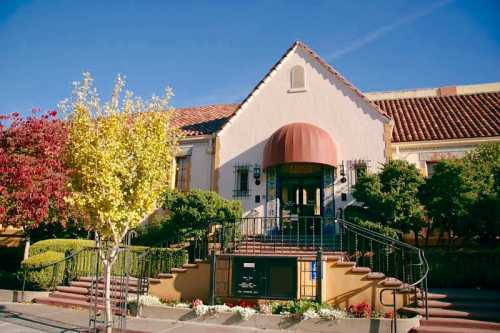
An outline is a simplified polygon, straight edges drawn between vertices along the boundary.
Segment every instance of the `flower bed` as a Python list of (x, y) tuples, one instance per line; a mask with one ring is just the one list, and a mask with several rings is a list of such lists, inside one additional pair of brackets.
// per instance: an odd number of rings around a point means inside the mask
[[(343, 332), (357, 332), (362, 333), (367, 332), (391, 332), (391, 316), (384, 314), (378, 314), (372, 311), (368, 304), (364, 303), (358, 304), (347, 310), (336, 309), (324, 304), (306, 301), (276, 302), (262, 304), (256, 307), (228, 304), (206, 305), (200, 300), (196, 300), (192, 303), (163, 303), (158, 299), (152, 301), (150, 295), (141, 300), (142, 308), (141, 315), (148, 318), (167, 319), (183, 321), (193, 321), (225, 325), (233, 325), (263, 329), (296, 329), (308, 331), (323, 331), (327, 330)], [(419, 326), (419, 317), (411, 318), (398, 318), (398, 332), (408, 332), (414, 327)]]

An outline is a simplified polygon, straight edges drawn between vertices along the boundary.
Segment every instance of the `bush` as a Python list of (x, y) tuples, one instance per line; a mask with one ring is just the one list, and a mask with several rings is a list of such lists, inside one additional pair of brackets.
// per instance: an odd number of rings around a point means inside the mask
[[(57, 253), (62, 258), (86, 248), (91, 248), (95, 246), (95, 242), (90, 240), (70, 239), (52, 239), (38, 242), (31, 247), (30, 253), (34, 255), (28, 259), (33, 260), (46, 253)], [(152, 248), (150, 256), (151, 260), (151, 276), (155, 276), (159, 273), (168, 273), (172, 267), (180, 267), (187, 262), (187, 251), (183, 249), (178, 249)], [(67, 261), (67, 267), (58, 267), (67, 270), (68, 277), (73, 278), (91, 275), (95, 273), (98, 257), (96, 251), (85, 251), (79, 253)], [(136, 277), (140, 275), (142, 267), (138, 257), (149, 248), (144, 246), (131, 246), (127, 258), (124, 252), (120, 252), (112, 269), (112, 275), (121, 275), (124, 271), (125, 266), (129, 268), (129, 274)], [(34, 286), (36, 289), (41, 287)], [(102, 270), (102, 264), (99, 269)]]
[(213, 191), (193, 190), (186, 193), (168, 190), (162, 194), (161, 203), (162, 207), (170, 212), (170, 215), (159, 223), (152, 223), (140, 230), (140, 236), (134, 243), (148, 245), (158, 245), (158, 239), (165, 243), (175, 243), (187, 241), (193, 238), (202, 236), (208, 228), (209, 223), (216, 221), (233, 221), (242, 215), (241, 205), (239, 201), (225, 199)]
[[(27, 259), (22, 261), (21, 268), (27, 272), (26, 277), (26, 286), (31, 289), (40, 289), (44, 290), (57, 285), (63, 281), (65, 268), (65, 262), (63, 261), (55, 265), (49, 265), (64, 259), (64, 254), (59, 252), (51, 251), (46, 251), (46, 252), (32, 256)], [(51, 266), (44, 267), (48, 265)]]
[(47, 251), (52, 251), (61, 253), (65, 254), (67, 250), (68, 251), (77, 251), (95, 246), (95, 241), (91, 240), (77, 239), (49, 239), (35, 242), (30, 248), (30, 256), (31, 256), (43, 253)]
[(344, 210), (345, 219), (367, 229), (384, 235), (391, 238), (395, 239), (399, 239), (400, 232), (393, 228), (383, 225), (379, 223), (368, 220), (368, 214), (365, 208), (357, 206), (349, 206)]
[(500, 250), (457, 250), (451, 251), (439, 249), (425, 250), (425, 255), (428, 260), (430, 266), (429, 285), (432, 288), (472, 288), (479, 287), (500, 289)]

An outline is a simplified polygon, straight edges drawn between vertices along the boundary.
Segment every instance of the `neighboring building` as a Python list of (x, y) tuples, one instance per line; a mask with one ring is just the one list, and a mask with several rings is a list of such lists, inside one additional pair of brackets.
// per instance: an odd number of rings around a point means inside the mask
[(362, 93), (303, 43), (296, 41), (242, 103), (175, 109), (172, 122), (185, 133), (177, 159), (175, 186), (182, 191), (195, 188), (214, 190), (225, 197), (241, 200), (247, 216), (331, 216), (353, 202), (351, 189), (361, 172), (374, 172), (390, 158), (403, 159), (415, 164), (426, 174), (432, 174), (433, 163), (441, 159), (462, 156), (465, 151), (485, 142), (500, 142), (500, 83), (376, 93)]

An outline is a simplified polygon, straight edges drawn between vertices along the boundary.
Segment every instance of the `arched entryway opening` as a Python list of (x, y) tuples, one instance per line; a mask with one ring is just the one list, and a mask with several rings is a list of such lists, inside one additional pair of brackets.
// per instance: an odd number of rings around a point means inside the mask
[(263, 167), (266, 171), (267, 187), (266, 217), (289, 217), (293, 219), (306, 216), (333, 217), (335, 210), (333, 192), (335, 169), (337, 162), (337, 150), (334, 141), (326, 131), (317, 126), (306, 123), (293, 123), (281, 127), (270, 136), (264, 148)]

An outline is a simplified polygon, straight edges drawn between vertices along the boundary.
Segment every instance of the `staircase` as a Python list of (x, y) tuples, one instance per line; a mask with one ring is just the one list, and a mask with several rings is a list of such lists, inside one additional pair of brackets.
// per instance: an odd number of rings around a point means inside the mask
[[(500, 293), (492, 291), (487, 291), (467, 289), (449, 289), (445, 290), (435, 290), (435, 293), (428, 293), (429, 319), (420, 321), (420, 327), (414, 329), (412, 333), (444, 333), (453, 332), (460, 333), (464, 332), (481, 333), (500, 332)], [(423, 315), (425, 314), (419, 294), (418, 299), (417, 303), (410, 307), (405, 307), (401, 310), (408, 313), (413, 313)]]
[[(33, 300), (37, 303), (72, 308), (90, 308), (92, 304), (92, 277), (82, 277), (70, 282), (69, 286), (56, 286), (54, 291), (50, 293), (48, 297), (38, 297)], [(122, 280), (119, 278), (113, 278), (111, 284), (111, 301), (115, 312), (119, 310), (119, 305), (124, 303), (126, 295)], [(138, 283), (138, 279), (130, 277), (128, 284), (128, 296), (137, 294)], [(104, 295), (104, 285), (102, 279), (97, 285), (97, 292), (99, 303), (101, 303)], [(152, 284), (159, 283), (159, 279), (150, 278), (148, 283)]]

